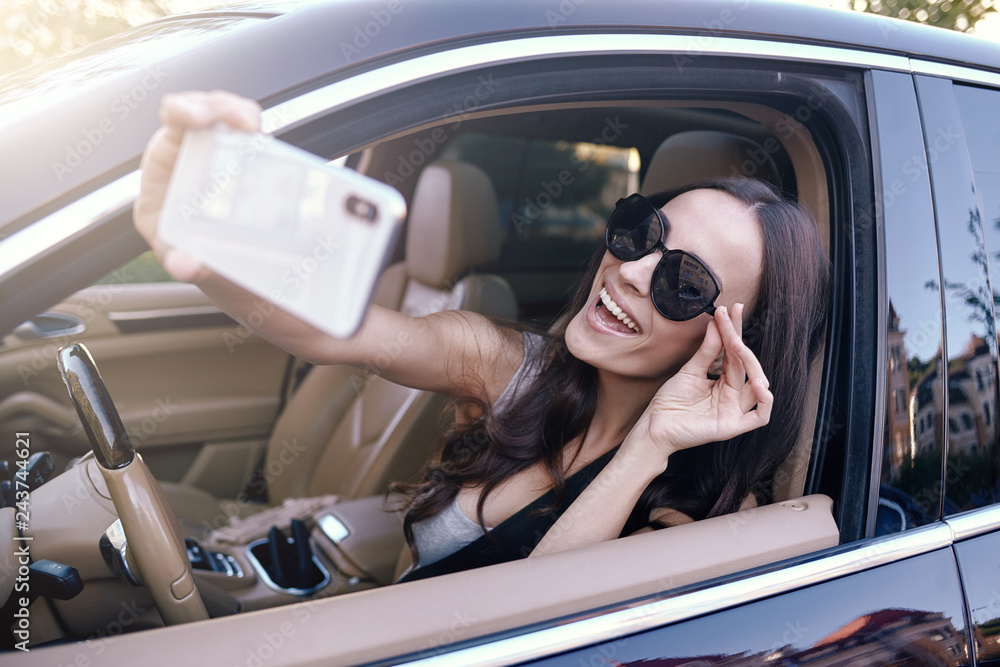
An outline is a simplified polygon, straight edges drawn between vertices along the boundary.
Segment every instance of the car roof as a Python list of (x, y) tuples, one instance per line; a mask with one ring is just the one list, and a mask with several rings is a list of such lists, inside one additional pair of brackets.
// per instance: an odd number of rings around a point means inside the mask
[(478, 1), (472, 11), (466, 3), (453, 0), (423, 0), (419, 4), (395, 0), (304, 0), (296, 2), (253, 2), (165, 18), (0, 79), (0, 154), (5, 157), (0, 172), (6, 207), (0, 218), (0, 238), (28, 224), (44, 201), (54, 210), (62, 200), (135, 169), (144, 144), (159, 124), (157, 99), (164, 93), (178, 90), (223, 88), (268, 103), (283, 100), (320, 78), (339, 78), (406, 55), (513, 37), (617, 31), (757, 38), (852, 48), (1000, 71), (1000, 45), (953, 32), (865, 14), (771, 0), (639, 0), (626, 3), (612, 0), (567, 0), (542, 4), (529, 0)]

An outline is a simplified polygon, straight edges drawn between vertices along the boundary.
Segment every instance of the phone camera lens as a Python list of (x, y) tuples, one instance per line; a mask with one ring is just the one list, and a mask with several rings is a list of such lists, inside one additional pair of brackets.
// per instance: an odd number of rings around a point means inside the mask
[(371, 221), (375, 219), (378, 211), (376, 206), (371, 203), (354, 196), (350, 196), (346, 202), (346, 209), (353, 215), (362, 219)]

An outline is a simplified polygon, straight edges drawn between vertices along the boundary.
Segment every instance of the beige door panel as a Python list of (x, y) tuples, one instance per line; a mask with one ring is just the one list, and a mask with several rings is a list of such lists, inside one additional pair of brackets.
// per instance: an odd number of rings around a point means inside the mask
[[(138, 285), (99, 285), (80, 291), (48, 312), (67, 315), (82, 323), (85, 330), (34, 338), (30, 327), (22, 327), (4, 339), (0, 352), (0, 429), (30, 432), (38, 450), (51, 450), (58, 466), (90, 449), (54, 362), (58, 347), (73, 340), (86, 342), (119, 410), (132, 441), (156, 474), (179, 481), (197, 459), (203, 471), (223, 451), (219, 462), (239, 471), (255, 465), (276, 417), (289, 356), (231, 320), (193, 286), (176, 282)], [(222, 441), (222, 445), (198, 459), (202, 443)], [(39, 318), (35, 333), (60, 320)], [(194, 479), (211, 480), (212, 476), (201, 472)], [(233, 455), (242, 449), (244, 459), (238, 463)], [(221, 488), (233, 486), (224, 479)]]
[[(205, 664), (230, 664), (261, 643), (261, 639), (279, 631), (293, 640), (286, 651), (275, 651), (267, 664), (289, 666), (367, 663), (422, 650), (452, 641), (441, 637), (455, 635), (456, 604), (461, 604), (462, 617), (474, 620), (462, 624), (457, 639), (466, 640), (507, 631), (727, 575), (838, 545), (840, 535), (832, 515), (832, 500), (816, 495), (550, 555), (346, 595), (323, 590), (310, 602), (165, 629), (117, 637), (102, 658), (102, 665), (129, 665), (141, 651), (167, 662), (181, 659), (190, 646), (199, 646), (199, 660)], [(25, 655), (23, 664), (70, 664), (80, 646), (66, 643)], [(321, 633), (313, 628), (327, 629), (322, 641), (297, 641)]]

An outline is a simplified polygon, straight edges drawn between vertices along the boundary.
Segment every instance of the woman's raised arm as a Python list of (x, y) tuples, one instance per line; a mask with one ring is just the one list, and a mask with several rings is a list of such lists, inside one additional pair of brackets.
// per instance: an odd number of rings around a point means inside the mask
[(161, 105), (162, 127), (153, 135), (143, 156), (140, 192), (134, 206), (134, 226), (154, 250), (166, 270), (176, 279), (196, 284), (224, 311), (243, 322), (260, 320), (261, 310), (269, 313), (253, 332), (296, 356), (317, 364), (348, 364), (372, 369), (389, 380), (412, 387), (441, 392), (449, 395), (480, 398), (489, 402), (495, 400), (521, 361), (523, 351), (520, 335), (473, 313), (453, 311), (416, 318), (372, 305), (359, 332), (349, 339), (335, 339), (271, 304), (262, 310), (260, 298), (202, 266), (189, 255), (164, 245), (156, 233), (163, 201), (186, 128), (210, 127), (220, 121), (245, 132), (260, 131), (261, 108), (256, 102), (223, 91), (178, 93), (165, 96)]

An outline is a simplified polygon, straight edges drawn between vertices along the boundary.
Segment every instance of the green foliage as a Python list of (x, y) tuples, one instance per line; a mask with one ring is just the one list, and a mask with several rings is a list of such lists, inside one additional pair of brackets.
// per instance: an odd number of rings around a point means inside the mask
[(903, 19), (934, 26), (964, 32), (969, 31), (979, 20), (996, 11), (993, 0), (854, 0), (853, 9), (884, 16)]
[(130, 284), (175, 282), (162, 266), (156, 257), (152, 250), (143, 253), (113, 272), (96, 281), (94, 285), (111, 284)]
[(907, 369), (909, 382), (908, 387), (915, 388), (919, 380), (930, 367), (932, 363), (936, 361), (936, 357), (927, 362), (923, 362), (918, 357), (914, 356), (907, 360)]

